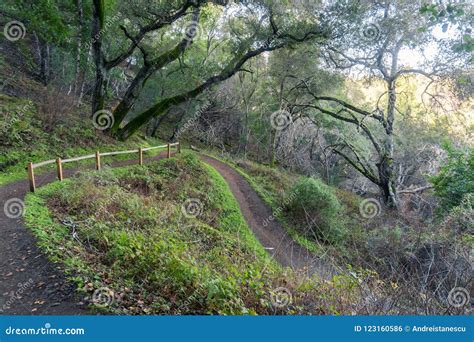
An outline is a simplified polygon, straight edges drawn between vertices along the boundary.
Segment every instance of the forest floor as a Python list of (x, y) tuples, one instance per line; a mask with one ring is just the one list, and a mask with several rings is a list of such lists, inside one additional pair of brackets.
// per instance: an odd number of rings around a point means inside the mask
[[(0, 313), (11, 314), (81, 315), (90, 313), (87, 309), (87, 302), (75, 292), (73, 283), (68, 281), (60, 266), (49, 261), (46, 255), (42, 253), (36, 245), (35, 237), (24, 225), (21, 218), (12, 219), (2, 215), (0, 219), (0, 228), (2, 232), (0, 239), (0, 248), (2, 255), (0, 262), (0, 273), (2, 280), (0, 284), (0, 290), (3, 300), (0, 304)], [(252, 231), (269, 254), (283, 266), (318, 275), (322, 278), (330, 279), (335, 273), (334, 269), (292, 239), (281, 225), (275, 220), (269, 220), (272, 215), (272, 211), (239, 173), (230, 166), (211, 157), (202, 155), (202, 160), (216, 169), (228, 183), (232, 192), (238, 203), (244, 217)], [(28, 190), (28, 181), (24, 180), (9, 184), (0, 188), (0, 202), (4, 203), (11, 198), (18, 198), (23, 200)], [(37, 177), (37, 186), (41, 186), (56, 180), (56, 173), (48, 173)], [(110, 166), (116, 167), (135, 164), (136, 160), (114, 162)], [(80, 169), (65, 170), (66, 177), (76, 174)], [(164, 153), (147, 160), (157, 160), (165, 157)], [(269, 224), (263, 225), (264, 220)]]

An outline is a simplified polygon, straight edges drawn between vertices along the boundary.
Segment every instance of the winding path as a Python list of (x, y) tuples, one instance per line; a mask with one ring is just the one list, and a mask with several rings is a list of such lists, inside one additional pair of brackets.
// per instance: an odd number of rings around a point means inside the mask
[[(74, 289), (74, 284), (67, 280), (60, 265), (50, 262), (37, 246), (35, 237), (25, 226), (20, 217), (16, 219), (7, 217), (3, 209), (0, 216), (0, 314), (17, 315), (26, 315), (30, 314), (43, 315), (85, 315), (91, 313), (87, 309), (86, 304)], [(202, 160), (216, 169), (228, 183), (250, 228), (262, 244), (277, 261), (284, 266), (302, 270), (312, 274), (316, 273), (326, 278), (334, 273), (331, 267), (327, 265), (293, 240), (279, 223), (273, 220), (263, 227), (263, 221), (272, 215), (271, 210), (238, 172), (226, 164), (208, 156), (201, 156)], [(7, 200), (14, 198), (23, 200), (28, 190), (28, 180), (23, 180), (0, 187), (0, 202), (2, 209)], [(56, 176), (53, 172), (37, 176), (37, 186), (41, 186), (56, 180)], [(136, 160), (113, 162), (110, 166), (117, 167), (135, 164)], [(77, 173), (80, 169), (66, 169), (63, 174), (67, 177)], [(164, 153), (146, 160), (158, 160), (165, 157)]]
[[(242, 175), (228, 165), (218, 160), (208, 156), (201, 156), (201, 159), (216, 169), (228, 183), (232, 192), (240, 207), (243, 215), (247, 223), (254, 234), (275, 260), (277, 260), (281, 265), (302, 271), (311, 275), (316, 274), (323, 278), (331, 278), (335, 273), (335, 269), (292, 239), (284, 228), (277, 221), (268, 219), (272, 216), (272, 211), (263, 201)], [(268, 222), (266, 225), (263, 224), (264, 220)]]

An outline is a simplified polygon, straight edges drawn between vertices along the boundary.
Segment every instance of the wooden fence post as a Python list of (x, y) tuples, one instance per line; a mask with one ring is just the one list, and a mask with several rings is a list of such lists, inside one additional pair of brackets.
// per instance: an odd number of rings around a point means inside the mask
[(96, 170), (101, 170), (101, 165), (100, 154), (98, 150), (95, 154), (96, 158)]
[(31, 161), (28, 165), (28, 175), (29, 179), (30, 189), (31, 192), (35, 192), (36, 188), (33, 163)]
[(170, 158), (171, 156), (171, 148), (170, 143), (168, 143), (167, 148), (167, 158)]
[(143, 165), (143, 150), (140, 146), (139, 151), (139, 165)]
[(57, 158), (56, 162), (57, 164), (57, 171), (58, 179), (61, 181), (63, 181), (63, 176), (62, 163), (61, 158)]

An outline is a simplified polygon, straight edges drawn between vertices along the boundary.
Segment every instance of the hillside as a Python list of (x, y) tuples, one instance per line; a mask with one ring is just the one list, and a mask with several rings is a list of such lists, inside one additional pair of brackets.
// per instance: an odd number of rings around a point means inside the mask
[[(284, 268), (269, 257), (272, 253), (289, 253), (278, 244), (267, 253), (247, 225), (240, 211), (239, 206), (225, 181), (212, 167), (202, 162), (192, 153), (187, 152), (182, 155), (141, 166), (124, 167), (100, 172), (86, 172), (64, 182), (47, 185), (26, 198), (26, 223), (38, 238), (39, 247), (46, 251), (52, 261), (59, 262), (89, 302), (92, 309), (111, 313), (144, 314), (217, 314), (326, 313), (340, 314), (354, 309), (353, 299), (359, 296), (357, 289), (352, 287), (355, 279), (342, 275), (329, 281), (308, 273), (298, 265), (293, 268)], [(312, 303), (323, 296), (326, 300), (316, 307)], [(302, 256), (294, 255), (295, 264)]]
[[(375, 218), (370, 220), (360, 214), (362, 199), (346, 191), (330, 187), (319, 180), (251, 162), (224, 157), (221, 161), (207, 158), (205, 164), (196, 152), (186, 150), (170, 159), (153, 160), (148, 158), (144, 166), (124, 166), (114, 168), (118, 162), (109, 161), (104, 170), (79, 172), (63, 181), (41, 186), (37, 192), (26, 197), (25, 222), (34, 234), (42, 251), (66, 273), (65, 284), (72, 281), (79, 307), (85, 306), (103, 313), (138, 314), (341, 314), (386, 312), (397, 313), (417, 313), (417, 304), (411, 296), (415, 288), (404, 280), (411, 272), (424, 272), (408, 260), (412, 254), (421, 256), (431, 238), (428, 226), (417, 232), (410, 232), (409, 222), (398, 219), (391, 212), (367, 212)], [(437, 237), (438, 248), (445, 254), (450, 233), (442, 228), (437, 229), (444, 234)], [(38, 300), (26, 305), (27, 310), (48, 310), (47, 300)], [(26, 176), (25, 170), (16, 164), (9, 167), (17, 172), (18, 176), (5, 175), (11, 181)], [(226, 167), (242, 179), (236, 183), (220, 175)], [(99, 140), (90, 150), (118, 149), (116, 145), (109, 145)], [(429, 310), (438, 310), (443, 306), (431, 301)], [(76, 146), (69, 152), (75, 156), (83, 150)], [(79, 164), (74, 167), (79, 170), (89, 166)], [(135, 140), (122, 148), (144, 141)], [(366, 293), (371, 293), (372, 299), (367, 302)], [(395, 275), (391, 270), (392, 266), (399, 270)], [(397, 296), (398, 302), (386, 301)], [(471, 244), (467, 234), (464, 241)]]
[(419, 316), (472, 315), (474, 295), (474, 150), (473, 146), (474, 100), (472, 8), (461, 2), (433, 4), (405, 1), (238, 1), (204, 0), (142, 1), (5, 1), (0, 4), (0, 199), (3, 211), (0, 217), (0, 314), (5, 315), (113, 315), (117, 316), (244, 315), (340, 316), (405, 315)]

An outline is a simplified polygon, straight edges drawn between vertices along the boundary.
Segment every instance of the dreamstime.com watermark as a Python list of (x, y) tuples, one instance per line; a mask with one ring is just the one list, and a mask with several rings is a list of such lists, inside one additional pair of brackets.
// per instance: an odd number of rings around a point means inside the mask
[(5, 334), (8, 335), (85, 335), (86, 332), (84, 328), (53, 328), (50, 323), (45, 323), (44, 327), (36, 328), (17, 328), (10, 326), (5, 329)]
[(112, 112), (108, 110), (100, 110), (96, 112), (95, 112), (92, 118), (93, 124), (95, 128), (102, 131), (111, 128), (115, 122), (114, 117)]
[(27, 282), (23, 283), (18, 283), (18, 288), (16, 291), (12, 291), (8, 300), (3, 304), (1, 310), (0, 308), (0, 312), (2, 312), (10, 307), (18, 300), (22, 297), (23, 293), (25, 293), (33, 284), (33, 279), (29, 278)]
[[(33, 109), (34, 108), (34, 104), (32, 100), (27, 100), (27, 103), (22, 106), (18, 108), (15, 108), (14, 112), (23, 115), (25, 115), (26, 112)], [(0, 113), (4, 112), (3, 111), (1, 107), (0, 108)]]
[(194, 20), (187, 27), (185, 30), (184, 35), (184, 39), (190, 43), (198, 39), (202, 36), (204, 31), (202, 27), (198, 21)]
[(359, 32), (361, 37), (365, 40), (369, 42), (372, 41), (376, 41), (380, 38), (381, 32), (380, 28), (377, 24), (373, 23), (371, 23), (362, 27)]
[[(34, 103), (29, 99), (26, 104), (16, 108), (10, 112), (10, 111), (0, 105), (0, 115), (4, 115), (3, 129), (7, 131), (11, 129), (17, 124), (19, 118), (17, 117), (26, 115), (27, 112), (34, 109)], [(0, 87), (0, 92), (6, 86), (8, 85), (8, 81), (4, 80)]]
[(90, 299), (91, 302), (98, 307), (102, 307), (103, 308), (112, 306), (115, 302), (115, 292), (111, 289), (107, 287), (101, 287), (99, 288), (94, 290), (93, 294), (92, 294), (91, 298), (85, 298), (88, 300)]
[(272, 212), (272, 215), (271, 215), (262, 222), (263, 227), (267, 227), (270, 221), (272, 221), (277, 217), (278, 217), (283, 210), (287, 206), (291, 203), (296, 199), (298, 195), (298, 191), (293, 191), (288, 197), (284, 199), (282, 204)]
[(273, 129), (280, 131), (285, 129), (291, 124), (292, 120), (291, 115), (287, 110), (281, 109), (272, 113), (270, 117), (270, 123)]
[(286, 288), (284, 287), (278, 287), (270, 292), (270, 300), (273, 307), (278, 308), (283, 308), (287, 306), (292, 304), (292, 300), (293, 301), (291, 292)]
[(103, 28), (94, 36), (93, 36), (91, 40), (85, 44), (86, 48), (90, 49), (92, 45), (93, 44), (99, 40), (103, 35), (113, 24), (121, 19), (121, 16), (118, 14), (114, 16), (106, 19), (104, 23)]
[(467, 305), (470, 301), (470, 295), (469, 291), (465, 288), (461, 287), (454, 287), (449, 293), (447, 299), (448, 304), (456, 308), (460, 308)]
[(179, 128), (176, 134), (176, 139), (180, 139), (178, 138), (189, 129), (196, 126), (197, 124), (199, 119), (204, 112), (211, 107), (211, 102), (207, 99), (204, 103), (194, 114), (183, 126)]

